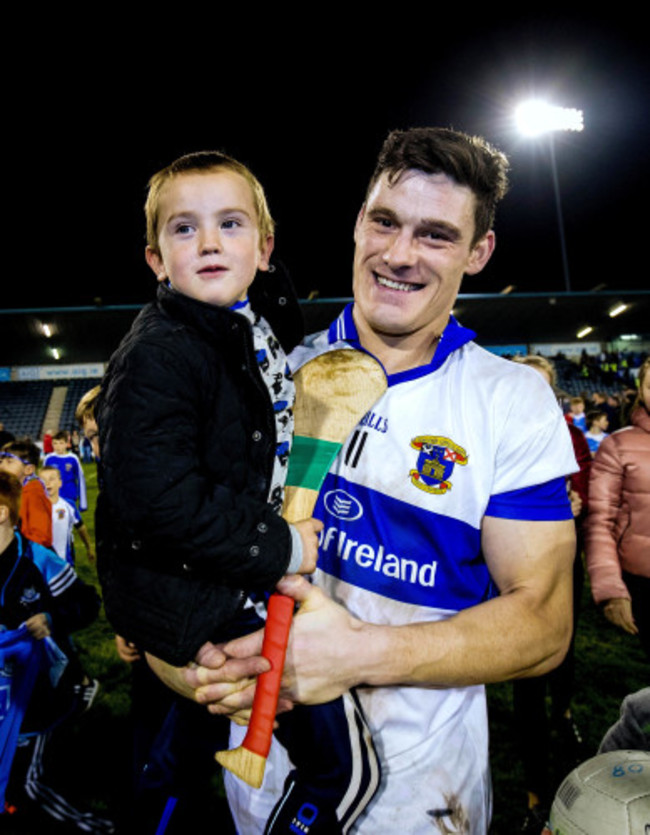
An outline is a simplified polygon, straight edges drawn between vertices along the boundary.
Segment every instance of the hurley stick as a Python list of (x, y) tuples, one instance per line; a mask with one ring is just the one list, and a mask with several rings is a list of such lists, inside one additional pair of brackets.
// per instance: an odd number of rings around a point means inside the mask
[[(352, 349), (340, 349), (323, 354), (309, 361), (294, 374), (296, 389), (295, 430), (282, 515), (290, 523), (311, 517), (322, 484), (337, 454), (358, 422), (385, 391), (387, 384), (385, 375), (379, 363), (366, 353)], [(271, 663), (271, 669), (258, 677), (250, 722), (243, 744), (235, 749), (217, 752), (216, 759), (224, 767), (256, 789), (261, 786), (272, 737), (281, 679), (294, 606), (293, 599), (275, 592), (269, 600), (262, 653)]]

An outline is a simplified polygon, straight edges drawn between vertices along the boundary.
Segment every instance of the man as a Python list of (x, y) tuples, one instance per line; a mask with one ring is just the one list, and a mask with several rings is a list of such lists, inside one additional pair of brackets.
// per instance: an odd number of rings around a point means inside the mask
[[(389, 377), (389, 390), (361, 422), (331, 468), (313, 516), (324, 520), (316, 587), (295, 576), (282, 581), (279, 588), (304, 604), (294, 621), (284, 678), (283, 707), (291, 702), (321, 703), (355, 686), (382, 758), (382, 784), (353, 831), (363, 833), (487, 831), (491, 808), (483, 683), (544, 673), (563, 659), (571, 629), (571, 566), (575, 541), (563, 476), (577, 469), (566, 427), (549, 387), (534, 372), (490, 355), (472, 343), (473, 334), (449, 317), (464, 275), (480, 273), (494, 251), (493, 210), (506, 189), (506, 159), (483, 141), (450, 130), (421, 128), (391, 134), (384, 145), (355, 229), (354, 300), (327, 332), (312, 337), (294, 356), (294, 367), (315, 354), (347, 344), (367, 350), (381, 361)], [(260, 635), (201, 650), (197, 667), (184, 671), (184, 680), (213, 712), (245, 717), (251, 702), (252, 677), (269, 666), (259, 658)], [(280, 790), (287, 766), (275, 744), (264, 787), (255, 795), (229, 775), (226, 783), (239, 831), (258, 832)], [(295, 823), (297, 831), (308, 832), (313, 810)]]

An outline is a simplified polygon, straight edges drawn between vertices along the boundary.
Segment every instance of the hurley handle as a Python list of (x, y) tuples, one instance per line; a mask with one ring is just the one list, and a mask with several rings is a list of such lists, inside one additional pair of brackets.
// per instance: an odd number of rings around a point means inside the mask
[(281, 680), (294, 607), (294, 599), (278, 593), (273, 593), (269, 599), (262, 651), (262, 655), (271, 662), (271, 669), (258, 677), (250, 722), (244, 744), (247, 749), (265, 758), (269, 753), (279, 694)]

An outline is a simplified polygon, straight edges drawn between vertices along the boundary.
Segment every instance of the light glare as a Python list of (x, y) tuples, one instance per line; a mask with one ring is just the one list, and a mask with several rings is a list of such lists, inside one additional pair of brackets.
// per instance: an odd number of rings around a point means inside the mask
[(576, 336), (580, 339), (587, 335), (593, 331), (593, 327), (589, 326), (587, 326), (578, 331)]
[(583, 116), (583, 111), (572, 108), (565, 108), (554, 106), (539, 100), (531, 100), (520, 105), (515, 112), (515, 119), (518, 130), (523, 134), (529, 136), (537, 136), (547, 132), (560, 131), (582, 131), (584, 127)]
[(613, 307), (609, 312), (609, 316), (613, 318), (623, 312), (627, 309), (628, 305), (624, 303), (620, 303)]

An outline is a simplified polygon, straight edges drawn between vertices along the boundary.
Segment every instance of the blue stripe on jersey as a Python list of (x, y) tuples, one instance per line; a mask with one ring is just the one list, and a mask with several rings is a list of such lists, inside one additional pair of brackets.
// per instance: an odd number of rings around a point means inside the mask
[(570, 503), (566, 488), (566, 481), (564, 477), (559, 477), (545, 483), (495, 495), (491, 497), (484, 515), (500, 518), (534, 521), (556, 521), (573, 519)]
[[(442, 334), (434, 355), (430, 363), (387, 376), (389, 387), (425, 376), (442, 366), (449, 355), (476, 337), (476, 333), (472, 330), (461, 325), (452, 315)], [(337, 318), (330, 326), (328, 333), (328, 340), (330, 344), (343, 339), (356, 349), (365, 351), (359, 340), (352, 313), (354, 303), (349, 303)]]
[(324, 529), (321, 534), (318, 566), (325, 572), (353, 585), (401, 602), (437, 609), (456, 611), (475, 605), (491, 596), (493, 589), (488, 570), (480, 552), (480, 531), (461, 521), (431, 512), (363, 486), (354, 484), (329, 473), (321, 490), (313, 516), (324, 521)]

